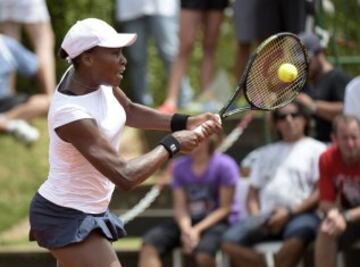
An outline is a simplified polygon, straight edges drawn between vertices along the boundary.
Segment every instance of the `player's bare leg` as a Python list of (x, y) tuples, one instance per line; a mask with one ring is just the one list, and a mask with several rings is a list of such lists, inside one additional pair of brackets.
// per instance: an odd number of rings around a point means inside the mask
[(62, 267), (122, 267), (113, 248), (110, 242), (97, 232), (92, 232), (87, 239), (80, 243), (72, 245), (67, 246), (62, 248), (51, 250), (52, 255), (62, 264)]

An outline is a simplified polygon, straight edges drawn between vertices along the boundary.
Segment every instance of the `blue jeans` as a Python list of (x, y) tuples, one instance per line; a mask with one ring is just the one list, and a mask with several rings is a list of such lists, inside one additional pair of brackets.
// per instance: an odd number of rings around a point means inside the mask
[(13, 73), (18, 72), (25, 76), (34, 76), (38, 70), (38, 61), (35, 54), (25, 48), (24, 46), (14, 39), (10, 37), (4, 35), (0, 35), (0, 51), (2, 51), (0, 54), (0, 97), (6, 97), (11, 95), (12, 93), (10, 89), (10, 78)]
[(232, 226), (227, 230), (223, 236), (223, 242), (229, 242), (234, 243), (240, 245), (248, 246), (252, 246), (258, 243), (262, 242), (280, 240), (285, 240), (291, 238), (297, 238), (307, 244), (315, 239), (315, 238), (320, 221), (315, 213), (306, 213), (294, 216), (291, 220), (287, 222), (279, 234), (271, 234), (266, 228), (263, 223), (256, 223), (252, 217), (246, 218), (238, 223)]
[[(126, 49), (126, 56), (128, 61), (129, 67), (130, 84), (134, 101), (142, 104), (151, 105), (153, 104), (152, 97), (148, 87), (148, 73), (147, 66), (148, 48), (147, 48), (149, 39), (153, 38), (159, 55), (164, 65), (166, 73), (166, 77), (168, 77), (171, 66), (177, 55), (178, 49), (178, 20), (177, 16), (170, 16), (152, 15), (150, 16), (143, 16), (136, 19), (123, 22), (121, 22), (121, 27), (124, 32), (137, 33), (138, 36), (136, 42), (131, 46)], [(181, 92), (185, 90), (183, 81)]]

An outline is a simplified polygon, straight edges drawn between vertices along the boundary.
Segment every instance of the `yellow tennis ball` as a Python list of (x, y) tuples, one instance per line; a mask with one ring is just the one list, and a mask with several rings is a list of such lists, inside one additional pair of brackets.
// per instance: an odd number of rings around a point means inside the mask
[(298, 71), (296, 67), (292, 64), (288, 63), (284, 63), (283, 65), (282, 63), (278, 70), (277, 75), (278, 73), (278, 77), (282, 82), (289, 83), (293, 81), (297, 78), (298, 74)]

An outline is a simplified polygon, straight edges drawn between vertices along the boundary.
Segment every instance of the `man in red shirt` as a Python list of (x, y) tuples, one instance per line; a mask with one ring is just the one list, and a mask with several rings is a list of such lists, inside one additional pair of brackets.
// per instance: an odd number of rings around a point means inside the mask
[(343, 115), (340, 115), (334, 120), (332, 138), (334, 145), (327, 149), (320, 157), (320, 180), (319, 184), (320, 198), (320, 208), (324, 213), (324, 218), (319, 229), (315, 247), (315, 261), (316, 267), (336, 267), (336, 248), (345, 249), (352, 245), (355, 241), (360, 240), (360, 122), (356, 117)]

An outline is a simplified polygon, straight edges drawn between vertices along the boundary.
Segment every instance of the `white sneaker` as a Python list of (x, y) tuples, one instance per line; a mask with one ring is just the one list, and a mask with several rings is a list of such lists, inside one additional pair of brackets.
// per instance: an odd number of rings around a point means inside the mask
[(6, 127), (6, 131), (12, 134), (20, 141), (28, 145), (38, 140), (40, 135), (39, 131), (34, 127), (27, 123), (26, 121), (22, 120), (11, 120), (7, 122)]

